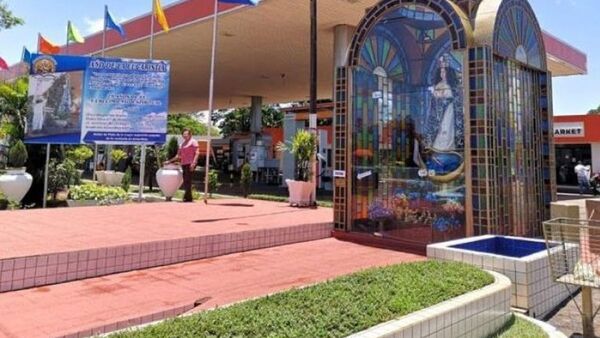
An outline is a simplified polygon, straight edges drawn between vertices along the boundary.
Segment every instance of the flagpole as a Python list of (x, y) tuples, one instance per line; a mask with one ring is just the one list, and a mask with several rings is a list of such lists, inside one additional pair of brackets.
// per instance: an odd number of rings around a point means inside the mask
[(69, 20), (67, 25), (66, 36), (66, 47), (65, 54), (68, 55), (69, 53), (69, 32), (70, 24), (70, 20)]
[(107, 21), (106, 23), (107, 17), (108, 9), (107, 5), (105, 5), (104, 22), (103, 30), (102, 35), (102, 43), (101, 56), (103, 57), (105, 56), (106, 40), (106, 31)]
[[(104, 22), (102, 33), (102, 40), (101, 57), (105, 57), (106, 39), (106, 28), (107, 22), (106, 23), (107, 11), (108, 10), (107, 5), (105, 5)], [(94, 144), (94, 161), (93, 174), (93, 178), (92, 176), (93, 181), (97, 181), (96, 172), (97, 174), (98, 160), (98, 145), (95, 141)]]
[(207, 132), (206, 163), (205, 161), (205, 178), (204, 196), (203, 196), (205, 204), (208, 204), (209, 184), (210, 157), (211, 149), (211, 134), (212, 122), (211, 118), (213, 110), (214, 98), (214, 84), (215, 62), (217, 39), (218, 17), (218, 0), (214, 0), (213, 28), (211, 58), (211, 64), (209, 86), (209, 94)]
[[(146, 160), (146, 145), (142, 143), (141, 147), (140, 162), (140, 173), (138, 197), (139, 201), (142, 201), (143, 197), (144, 184)], [(150, 31), (149, 54), (149, 59), (152, 60), (153, 58), (154, 30), (155, 12), (154, 4), (154, 0), (151, 0), (152, 8), (150, 21)]]
[[(43, 195), (42, 208), (46, 208), (47, 203), (48, 191), (48, 179), (49, 169), (50, 153), (51, 147), (50, 143), (47, 143), (46, 146), (45, 173), (44, 171), (44, 188)], [(40, 49), (41, 33), (38, 33), (37, 53), (39, 54), (40, 53)]]

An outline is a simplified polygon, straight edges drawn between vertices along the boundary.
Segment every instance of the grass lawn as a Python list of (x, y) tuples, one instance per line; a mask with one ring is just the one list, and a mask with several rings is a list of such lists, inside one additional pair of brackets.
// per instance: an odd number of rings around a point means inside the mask
[(480, 288), (493, 282), (493, 277), (487, 273), (474, 267), (460, 263), (428, 261), (367, 270), (302, 289), (296, 289), (214, 310), (201, 312), (192, 316), (173, 319), (135, 331), (128, 331), (116, 334), (111, 337), (312, 337), (343, 337), (463, 294)]
[(535, 325), (530, 322), (520, 318), (513, 316), (511, 319), (499, 333), (490, 337), (491, 338), (544, 338), (549, 337), (542, 329)]

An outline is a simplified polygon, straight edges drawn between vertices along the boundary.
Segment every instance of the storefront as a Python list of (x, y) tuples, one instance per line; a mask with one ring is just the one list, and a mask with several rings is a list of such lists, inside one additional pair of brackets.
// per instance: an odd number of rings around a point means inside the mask
[(362, 236), (370, 241), (398, 242), (405, 246), (423, 247), (428, 243), (487, 233), (533, 236), (540, 235), (540, 223), (549, 216), (549, 205), (554, 196), (551, 148), (550, 111), (550, 82), (541, 30), (527, 0), (484, 0), (470, 16), (448, 0), (385, 0), (372, 8), (358, 26), (350, 50), (346, 66), (337, 69), (335, 126), (335, 225), (338, 236)]
[(584, 164), (592, 166), (592, 172), (596, 172), (600, 171), (600, 115), (570, 115), (568, 116), (555, 116), (553, 126), (556, 157), (556, 176), (558, 185), (577, 185), (577, 180), (574, 171), (575, 165), (580, 161)]

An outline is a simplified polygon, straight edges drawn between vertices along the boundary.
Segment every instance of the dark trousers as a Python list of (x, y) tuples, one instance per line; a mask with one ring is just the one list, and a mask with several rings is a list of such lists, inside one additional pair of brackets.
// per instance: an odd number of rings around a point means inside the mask
[(183, 185), (185, 192), (183, 199), (184, 202), (191, 202), (193, 201), (192, 190), (192, 185), (193, 171), (191, 171), (190, 165), (182, 165), (183, 175)]

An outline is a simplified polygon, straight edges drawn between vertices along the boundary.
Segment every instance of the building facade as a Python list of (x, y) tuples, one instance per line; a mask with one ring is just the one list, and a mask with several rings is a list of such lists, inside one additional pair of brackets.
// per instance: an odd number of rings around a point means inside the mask
[(600, 115), (565, 115), (563, 116), (555, 116), (553, 125), (556, 159), (556, 170), (557, 184), (562, 186), (577, 185), (577, 178), (574, 171), (574, 168), (580, 160), (584, 165), (590, 165), (593, 173), (600, 172)]
[(334, 133), (335, 192), (334, 196), (335, 224), (338, 235), (351, 234), (393, 241), (407, 246), (422, 247), (428, 243), (487, 233), (532, 236), (541, 235), (541, 222), (549, 217), (549, 204), (554, 198), (555, 185), (551, 119), (551, 76), (548, 71), (542, 33), (534, 13), (526, 0), (451, 1), (447, 0), (383, 0), (369, 10), (356, 29), (345, 64), (336, 69)]

